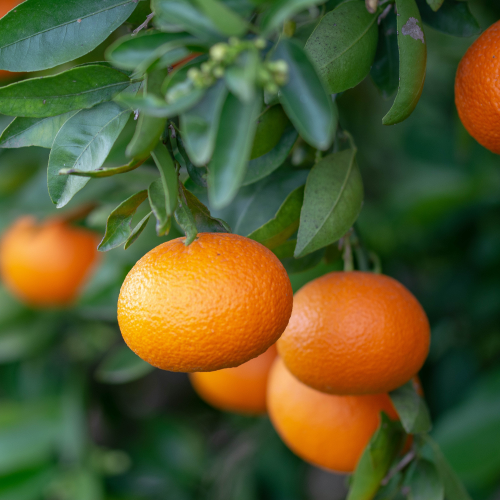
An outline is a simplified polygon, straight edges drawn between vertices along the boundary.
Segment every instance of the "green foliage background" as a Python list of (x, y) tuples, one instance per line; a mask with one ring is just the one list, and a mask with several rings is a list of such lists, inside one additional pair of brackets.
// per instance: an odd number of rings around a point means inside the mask
[[(258, 500), (341, 499), (345, 494), (344, 479), (308, 466), (290, 453), (277, 437), (266, 418), (251, 419), (220, 413), (208, 407), (192, 392), (186, 375), (146, 370), (142, 364), (135, 364), (115, 358), (111, 366), (108, 355), (123, 346), (116, 321), (116, 301), (122, 280), (136, 261), (159, 242), (151, 223), (129, 250), (116, 249), (104, 255), (99, 269), (76, 306), (68, 311), (39, 312), (25, 308), (0, 287), (0, 500), (184, 500), (199, 499)], [(453, 82), (457, 64), (473, 39), (451, 37), (426, 28), (428, 55), (427, 75), (422, 97), (414, 113), (403, 123), (385, 128), (380, 121), (391, 105), (380, 96), (370, 79), (337, 97), (342, 125), (355, 137), (366, 198), (356, 229), (365, 246), (379, 255), (384, 271), (412, 289), (430, 317), (433, 337), (430, 356), (420, 375), (434, 422), (433, 435), (475, 500), (496, 500), (500, 494), (500, 286), (500, 161), (468, 136), (457, 116), (453, 100)], [(41, 218), (57, 212), (47, 194), (47, 149), (0, 149), (0, 232), (21, 214), (35, 214)], [(84, 223), (103, 234), (108, 213), (124, 199), (149, 185), (157, 177), (152, 165), (124, 175), (90, 181), (91, 187), (78, 193), (69, 208), (98, 199), (105, 202)], [(500, 18), (500, 8), (494, 1), (480, 0), (469, 2), (483, 29)], [(125, 164), (124, 151), (134, 132), (130, 121), (110, 153), (107, 166)], [(310, 270), (290, 275), (294, 289), (341, 264), (323, 262)], [(104, 45), (78, 61), (102, 60)], [(267, 209), (264, 203), (253, 209), (252, 217)], [(134, 21), (138, 25), (146, 16), (136, 11)], [(174, 226), (168, 238), (181, 235)], [(138, 379), (124, 384), (121, 380), (134, 377)], [(147, 213), (137, 212), (138, 221)], [(2, 117), (5, 126), (11, 119)]]

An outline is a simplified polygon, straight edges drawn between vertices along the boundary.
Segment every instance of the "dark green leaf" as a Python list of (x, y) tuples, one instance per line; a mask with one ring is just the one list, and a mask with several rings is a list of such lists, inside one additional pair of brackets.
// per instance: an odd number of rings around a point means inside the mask
[(207, 207), (194, 195), (182, 186), (181, 186), (187, 206), (193, 216), (195, 222), (196, 228), (198, 232), (231, 232), (230, 228), (223, 220), (212, 217)]
[(166, 147), (161, 143), (159, 143), (152, 152), (152, 156), (160, 172), (165, 198), (165, 202), (166, 212), (168, 216), (172, 215), (177, 207), (178, 181), (178, 175), (173, 161)]
[(102, 382), (112, 384), (121, 384), (131, 382), (143, 377), (155, 369), (154, 367), (141, 359), (125, 345), (122, 345), (109, 353), (101, 362), (97, 368), (95, 374), (96, 379)]
[(409, 381), (408, 383), (391, 392), (390, 395), (392, 401), (401, 420), (403, 426), (407, 433), (414, 434), (425, 432), (429, 432), (431, 428), (431, 421), (428, 409), (423, 398), (418, 394), (412, 381)]
[(130, 172), (130, 171), (134, 170), (143, 164), (145, 160), (132, 160), (131, 162), (125, 165), (116, 167), (102, 168), (93, 171), (89, 171), (74, 169), (62, 169), (59, 171), (59, 175), (70, 175), (83, 177), (96, 178), (101, 178), (113, 176), (118, 174)]
[(295, 233), (299, 226), (300, 214), (304, 197), (304, 185), (291, 192), (281, 206), (273, 219), (248, 235), (248, 237), (261, 243), (271, 250), (283, 244), (289, 237)]
[(278, 247), (273, 249), (273, 253), (280, 259), (288, 274), (294, 274), (304, 272), (317, 266), (321, 261), (325, 252), (323, 248), (315, 252), (311, 253), (304, 257), (297, 259), (293, 257), (296, 245), (296, 240), (289, 240)]
[(19, 148), (31, 146), (36, 146), (51, 149), (53, 144), (54, 139), (57, 134), (66, 121), (74, 115), (77, 111), (74, 111), (60, 115), (46, 118), (15, 118), (3, 132), (0, 137), (0, 148)]
[(184, 148), (184, 145), (181, 137), (177, 137), (177, 146), (189, 175), (195, 184), (206, 189), (207, 185), (207, 169), (203, 167), (196, 167), (191, 161), (187, 153)]
[[(141, 32), (137, 35), (128, 35), (121, 38), (109, 47), (106, 52), (106, 58), (119, 68), (134, 70), (153, 54), (159, 48), (166, 44), (177, 40), (186, 38), (186, 33), (164, 33), (153, 30)], [(162, 55), (166, 58), (164, 62), (169, 66), (189, 55), (190, 51), (181, 45)]]
[(46, 69), (76, 59), (89, 52), (102, 42), (129, 17), (137, 5), (136, 0), (51, 0), (49, 6), (37, 0), (26, 0), (0, 20), (0, 68), (12, 71), (34, 71)]
[(226, 36), (242, 36), (247, 32), (248, 25), (243, 18), (223, 3), (218, 0), (193, 0), (193, 2), (198, 8), (202, 12), (210, 19), (217, 28), (219, 32)]
[(143, 203), (148, 196), (148, 192), (144, 190), (133, 195), (119, 205), (116, 209), (112, 211), (107, 221), (106, 230), (104, 237), (97, 248), (101, 251), (108, 251), (119, 246), (127, 241), (130, 237), (132, 233), (131, 225), (132, 219), (139, 206)]
[(481, 33), (481, 28), (478, 22), (471, 12), (469, 6), (468, 2), (451, 0), (445, 0), (440, 9), (435, 13), (424, 0), (417, 0), (417, 4), (424, 23), (441, 32), (454, 36), (465, 37), (469, 37), (477, 35)]
[(281, 29), (284, 22), (299, 12), (317, 4), (324, 3), (320, 0), (276, 0), (271, 5), (267, 12), (263, 16), (261, 24), (264, 34), (268, 34), (272, 31)]
[(409, 491), (408, 496), (408, 500), (444, 500), (444, 486), (436, 467), (431, 461), (424, 459), (418, 459), (411, 464), (405, 476), (404, 485)]
[(221, 208), (228, 205), (232, 201), (243, 181), (245, 174), (245, 168), (249, 158), (257, 124), (257, 119), (261, 106), (261, 95), (256, 95), (252, 101), (244, 103), (230, 93), (227, 97), (222, 110), (221, 117), (217, 134), (215, 150), (208, 171), (208, 189), (211, 205), (215, 208)]
[(6, 115), (39, 118), (54, 116), (80, 109), (90, 108), (99, 103), (111, 100), (115, 95), (129, 86), (131, 81), (123, 72), (101, 65), (87, 65), (89, 66), (76, 67), (68, 71), (52, 76), (25, 80), (0, 88), (0, 112)]
[(288, 126), (281, 136), (277, 145), (270, 151), (262, 156), (254, 159), (249, 162), (243, 183), (241, 184), (244, 186), (255, 183), (269, 175), (277, 169), (283, 164), (291, 150), (297, 139), (298, 135), (295, 129), (291, 126)]
[(335, 9), (324, 16), (306, 43), (305, 50), (318, 69), (324, 80), (330, 93), (339, 93), (357, 85), (368, 75), (376, 52), (378, 36), (377, 14), (370, 14), (366, 8), (365, 2), (358, 0), (349, 0), (341, 4)]
[(179, 182), (179, 187), (178, 206), (176, 210), (174, 215), (177, 222), (181, 228), (185, 233), (186, 237), (185, 241), (185, 245), (189, 245), (195, 240), (198, 233), (195, 221), (193, 214), (190, 209), (187, 202), (186, 195), (187, 191), (185, 191), (183, 186)]
[(301, 214), (295, 257), (301, 257), (320, 248), (324, 247), (340, 239), (349, 229), (355, 221), (361, 209), (363, 198), (363, 184), (356, 160), (356, 150), (348, 149), (325, 157), (314, 166), (308, 177), (305, 190), (304, 202)]
[(136, 226), (132, 231), (130, 236), (125, 243), (124, 248), (126, 250), (136, 241), (146, 227), (152, 213), (151, 211), (150, 213), (145, 216)]
[(89, 179), (81, 177), (59, 175), (59, 171), (66, 168), (86, 171), (95, 170), (101, 167), (109, 153), (114, 143), (125, 126), (130, 115), (130, 110), (125, 110), (114, 102), (102, 104), (90, 110), (83, 110), (76, 114), (65, 123), (55, 138), (49, 159), (48, 172), (48, 181), (49, 193), (52, 200), (59, 208), (67, 204), (76, 193), (85, 186)]
[(337, 124), (332, 102), (307, 55), (297, 42), (289, 39), (282, 39), (278, 45), (273, 55), (274, 60), (284, 60), (288, 63), (289, 73), (288, 83), (279, 91), (280, 101), (285, 111), (297, 130), (306, 141), (318, 149), (325, 150), (331, 145)]
[(241, 100), (245, 102), (249, 102), (253, 100), (256, 92), (256, 83), (260, 61), (259, 56), (256, 50), (247, 50), (239, 55), (234, 64), (227, 68), (224, 74), (224, 79), (229, 90)]
[(148, 191), (149, 202), (156, 219), (156, 232), (158, 236), (164, 236), (170, 231), (171, 223), (171, 217), (167, 214), (165, 201), (166, 197), (161, 177), (150, 184)]
[(393, 461), (400, 449), (406, 437), (399, 422), (392, 421), (382, 412), (380, 425), (365, 449), (358, 463), (355, 471), (352, 477), (351, 484), (347, 500), (372, 500), (380, 486), (380, 483), (387, 473)]
[(390, 97), (397, 89), (399, 85), (399, 58), (397, 36), (397, 27), (396, 14), (392, 11), (381, 21), (379, 37), (375, 58), (370, 73), (375, 84), (385, 98)]
[(420, 14), (415, 0), (396, 0), (399, 55), (399, 86), (398, 93), (391, 108), (381, 121), (385, 125), (390, 125), (398, 123), (406, 119), (415, 108), (421, 95), (425, 79), (427, 51)]
[(265, 110), (260, 116), (257, 123), (257, 127), (251, 154), (251, 160), (262, 156), (270, 151), (279, 143), (284, 131), (289, 123), (288, 119), (281, 106), (277, 105)]
[(205, 165), (210, 159), (213, 153), (221, 113), (223, 105), (227, 96), (227, 89), (223, 80), (219, 80), (215, 85), (208, 89), (206, 93), (198, 103), (180, 116), (180, 124), (182, 135), (186, 149), (193, 164), (198, 166)]

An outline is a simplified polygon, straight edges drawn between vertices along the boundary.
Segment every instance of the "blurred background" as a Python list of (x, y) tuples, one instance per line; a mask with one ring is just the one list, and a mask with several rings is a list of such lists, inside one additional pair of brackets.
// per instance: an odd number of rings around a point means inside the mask
[[(285, 448), (266, 417), (252, 418), (218, 412), (199, 400), (185, 375), (150, 369), (124, 347), (116, 320), (116, 303), (121, 283), (136, 261), (159, 242), (152, 223), (129, 250), (117, 249), (105, 254), (78, 302), (70, 309), (55, 311), (30, 310), (11, 296), (0, 284), (0, 500), (188, 500), (195, 499), (240, 500), (342, 500), (345, 496), (346, 478), (307, 465)], [(392, 102), (381, 97), (370, 80), (338, 97), (342, 127), (354, 134), (367, 195), (356, 229), (365, 246), (380, 256), (383, 272), (404, 283), (422, 303), (432, 323), (431, 353), (420, 375), (434, 422), (433, 435), (475, 500), (499, 500), (500, 492), (500, 159), (477, 144), (462, 127), (454, 106), (453, 81), (458, 62), (473, 40), (450, 37), (427, 28), (428, 70), (423, 95), (414, 113), (402, 124), (384, 128), (380, 121)], [(41, 219), (56, 213), (46, 190), (47, 149), (0, 149), (0, 235), (19, 215), (32, 214)], [(147, 165), (125, 175), (90, 181), (90, 185), (76, 196), (66, 211), (99, 199), (99, 206), (81, 223), (103, 235), (107, 214), (129, 195), (148, 186), (157, 174)], [(500, 18), (500, 4), (492, 0), (476, 0), (469, 3), (483, 29)], [(340, 267), (339, 261), (290, 275), (295, 290), (313, 278)], [(130, 123), (107, 160), (107, 166), (125, 164), (124, 150), (134, 129)], [(102, 60), (103, 46), (80, 61)], [(146, 16), (138, 8), (129, 26), (142, 22)], [(0, 117), (2, 130), (10, 121), (10, 117)], [(174, 227), (169, 238), (181, 235)], [(3, 74), (2, 85), (10, 82)]]

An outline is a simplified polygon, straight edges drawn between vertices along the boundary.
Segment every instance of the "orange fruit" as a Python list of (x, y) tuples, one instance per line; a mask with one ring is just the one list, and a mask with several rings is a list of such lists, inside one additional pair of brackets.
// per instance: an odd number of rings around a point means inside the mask
[(469, 48), (463, 57), (458, 67), (455, 82), (455, 101), (458, 113), (463, 124), (469, 133), (482, 145), (496, 154), (500, 154), (500, 20), (484, 31), (481, 35)]
[(267, 400), (269, 416), (277, 432), (290, 449), (301, 458), (314, 465), (341, 473), (352, 473), (368, 443), (380, 424), (380, 412), (384, 412), (393, 420), (399, 419), (388, 394), (353, 396), (342, 396), (323, 393), (309, 387), (297, 380), (289, 371), (282, 360), (278, 358), (272, 368), (269, 378)]
[(118, 321), (125, 343), (139, 356), (154, 366), (165, 370), (187, 372), (212, 371), (237, 366), (265, 352), (280, 336), (288, 323), (293, 303), (292, 288), (285, 269), (275, 255), (260, 243), (238, 235), (223, 233), (200, 233), (194, 242), (186, 246), (184, 237), (165, 242), (152, 250), (139, 260), (126, 277), (121, 289), (118, 304)]
[[(7, 13), (19, 4), (25, 0), (2, 0), (0, 3), (0, 18), (4, 17)], [(15, 73), (5, 70), (0, 70), (0, 80), (8, 80), (16, 77), (20, 73)]]
[(21, 300), (31, 305), (41, 307), (64, 306), (72, 302), (88, 277), (98, 258), (97, 246), (99, 241), (94, 233), (83, 228), (73, 227), (64, 221), (56, 218), (37, 224), (35, 217), (27, 216), (19, 219), (5, 232), (0, 243), (0, 273), (7, 288)]
[(277, 344), (279, 353), (290, 371), (302, 382), (318, 390), (334, 394), (376, 394), (390, 391), (404, 384), (416, 374), (423, 364), (428, 353), (430, 338), (430, 328), (425, 312), (414, 296), (402, 285), (392, 278), (378, 274), (355, 271), (330, 273), (307, 284), (295, 294), (293, 312), (287, 328)]
[(199, 396), (209, 404), (221, 410), (252, 415), (262, 414), (266, 413), (266, 394), (269, 371), (277, 355), (276, 347), (272, 345), (266, 352), (237, 367), (210, 372), (196, 372), (189, 375), (191, 383)]

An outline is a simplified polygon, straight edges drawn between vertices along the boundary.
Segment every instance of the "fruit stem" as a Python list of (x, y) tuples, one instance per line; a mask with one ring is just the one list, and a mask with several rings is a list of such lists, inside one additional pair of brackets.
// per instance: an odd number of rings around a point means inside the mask
[(344, 254), (343, 252), (344, 268), (344, 272), (353, 271), (354, 269), (354, 265), (351, 241), (350, 239), (352, 230), (351, 230), (344, 236), (343, 240)]
[(384, 479), (382, 479), (381, 484), (383, 486), (387, 485), (390, 480), (399, 472), (409, 465), (416, 456), (415, 450), (410, 450), (394, 468), (390, 470)]

